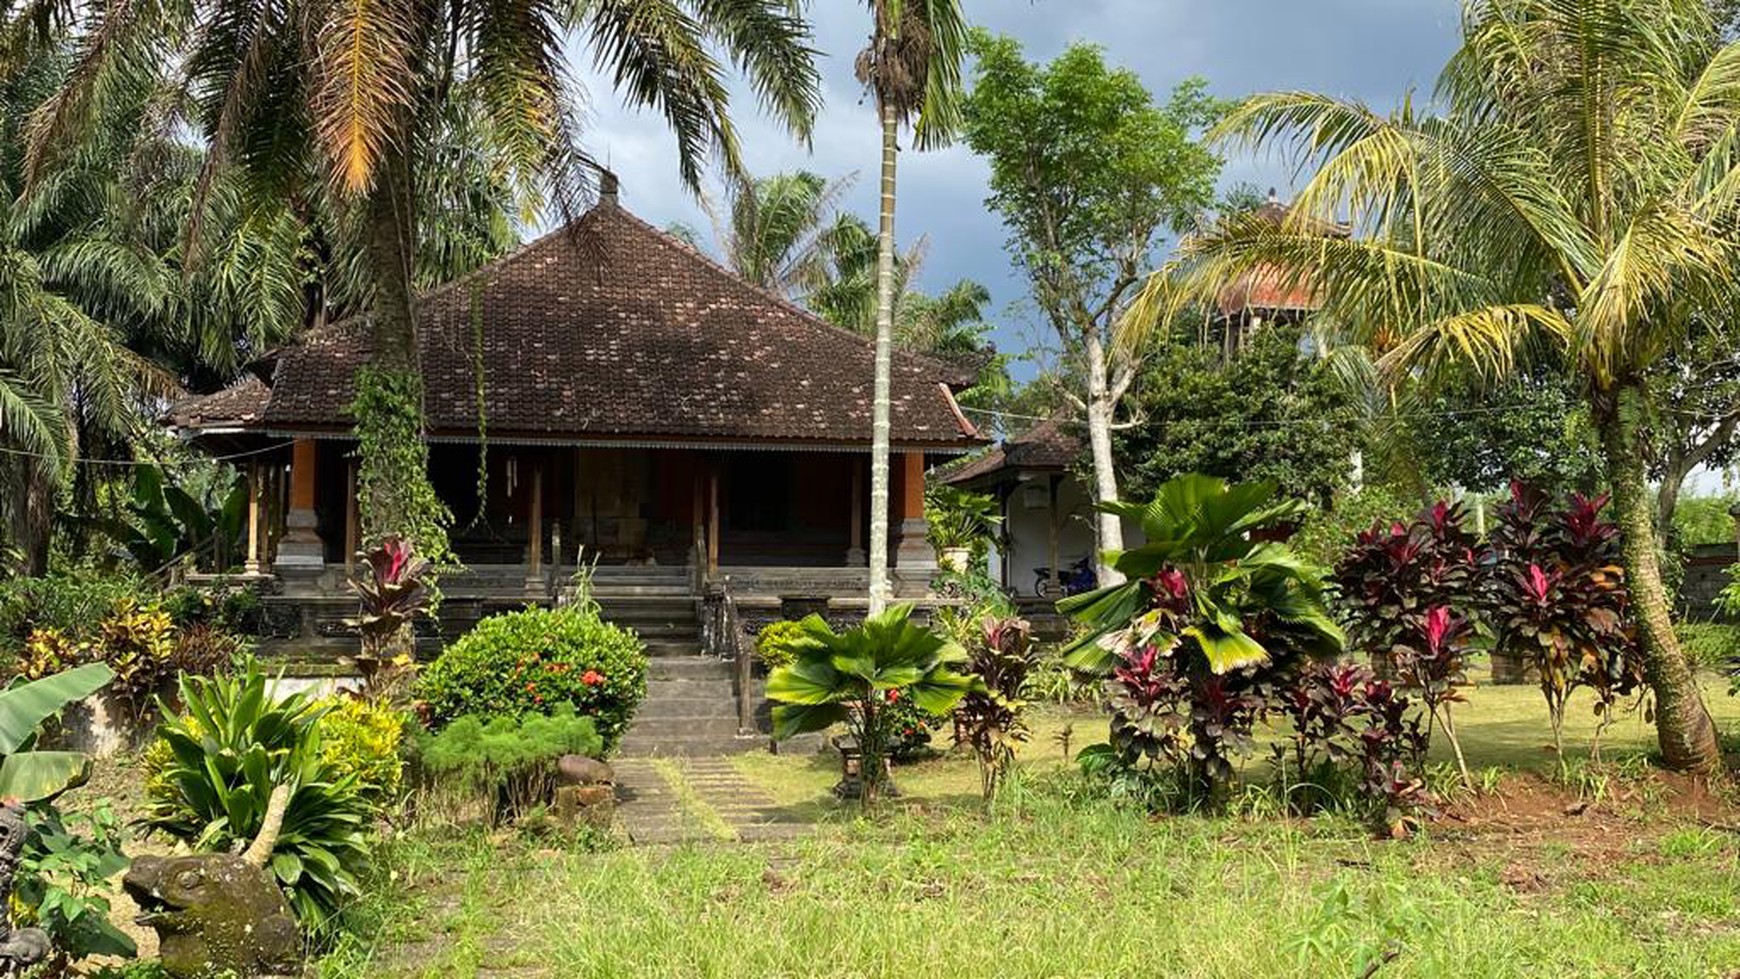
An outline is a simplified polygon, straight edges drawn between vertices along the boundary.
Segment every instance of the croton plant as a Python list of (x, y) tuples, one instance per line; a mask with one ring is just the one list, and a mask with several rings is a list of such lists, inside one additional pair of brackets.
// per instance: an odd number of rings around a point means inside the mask
[(427, 579), (430, 562), (416, 555), (410, 541), (391, 535), (374, 548), (357, 554), (359, 572), (349, 580), (360, 601), (359, 615), (348, 622), (360, 635), (362, 649), (355, 661), (369, 692), (386, 695), (398, 686), (396, 679), (408, 673), (413, 663), (411, 627), (415, 619), (428, 613), (431, 595)]
[[(1561, 734), (1566, 701), (1579, 685), (1593, 690), (1604, 729), (1618, 700), (1641, 686), (1642, 670), (1619, 551), (1618, 527), (1602, 515), (1609, 498), (1572, 494), (1563, 507), (1553, 507), (1545, 494), (1519, 483), (1499, 508), (1492, 537), (1487, 602), (1495, 633), (1495, 650), (1521, 659), (1535, 669), (1549, 707), (1556, 745), (1562, 749)], [(1594, 749), (1599, 754), (1599, 730)]]

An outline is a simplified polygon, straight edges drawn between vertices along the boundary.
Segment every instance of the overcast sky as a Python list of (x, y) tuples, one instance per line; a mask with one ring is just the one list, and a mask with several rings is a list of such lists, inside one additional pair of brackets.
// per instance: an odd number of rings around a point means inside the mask
[[(1076, 39), (1100, 44), (1112, 63), (1136, 70), (1159, 100), (1186, 77), (1201, 75), (1223, 99), (1276, 89), (1306, 89), (1362, 99), (1388, 109), (1409, 86), (1428, 89), (1455, 45), (1460, 10), (1457, 0), (962, 0), (972, 22), (1021, 39), (1031, 59), (1050, 59)], [(902, 154), (897, 231), (903, 244), (927, 234), (932, 244), (919, 287), (936, 291), (965, 276), (984, 282), (996, 298), (991, 314), (1000, 348), (1018, 353), (1041, 328), (1025, 302), (1026, 288), (1007, 263), (1002, 225), (985, 207), (987, 168), (971, 151), (958, 147), (939, 152)], [(832, 177), (858, 175), (844, 206), (873, 219), (879, 142), (876, 120), (852, 75), (852, 59), (864, 43), (868, 26), (863, 0), (808, 0), (822, 61), (826, 99), (812, 150), (805, 150), (756, 111), (752, 98), (739, 94), (735, 111), (752, 173), (761, 174), (804, 168)], [(655, 225), (684, 222), (711, 238), (711, 223), (677, 178), (672, 139), (657, 116), (624, 110), (609, 85), (577, 65), (592, 97), (586, 145), (622, 176), (624, 205)], [(1245, 180), (1286, 191), (1294, 176), (1279, 160), (1232, 159), (1224, 170), (1223, 185)]]

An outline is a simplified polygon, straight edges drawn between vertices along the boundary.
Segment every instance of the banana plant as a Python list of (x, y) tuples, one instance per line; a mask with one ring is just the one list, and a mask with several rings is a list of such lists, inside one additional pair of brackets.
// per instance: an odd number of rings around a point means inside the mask
[(110, 682), (114, 674), (106, 664), (89, 664), (12, 687), (0, 693), (0, 803), (24, 804), (53, 798), (88, 781), (92, 759), (83, 752), (34, 750), (40, 725), (70, 704), (91, 696)]
[(190, 555), (207, 570), (222, 571), (243, 552), (247, 497), (245, 484), (239, 479), (215, 485), (197, 497), (183, 487), (166, 481), (163, 471), (157, 466), (136, 466), (134, 481), (125, 517), (99, 521), (99, 527), (127, 552), (146, 574), (154, 574)]

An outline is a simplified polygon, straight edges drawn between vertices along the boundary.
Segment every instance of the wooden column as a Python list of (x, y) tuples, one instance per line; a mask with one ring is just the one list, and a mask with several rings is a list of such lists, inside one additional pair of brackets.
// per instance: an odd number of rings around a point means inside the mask
[(864, 464), (862, 459), (855, 457), (852, 459), (850, 479), (851, 483), (849, 525), (849, 547), (846, 557), (846, 562), (849, 567), (861, 567), (866, 565), (867, 559), (863, 538), (863, 531), (865, 520), (864, 489)]
[(717, 572), (719, 566), (720, 546), (719, 468), (717, 460), (710, 460), (708, 468), (708, 497), (707, 568), (709, 576)]
[(529, 540), (527, 582), (528, 588), (542, 589), (544, 556), (543, 525), (543, 461), (540, 457), (534, 459), (532, 466), (531, 493), (528, 524)]
[(345, 542), (345, 559), (347, 563), (354, 561), (361, 548), (360, 513), (358, 496), (359, 492), (359, 461), (352, 460), (347, 463)]
[(247, 547), (244, 564), (244, 573), (252, 575), (262, 574), (262, 555), (264, 544), (262, 532), (264, 528), (262, 519), (264, 467), (256, 461), (249, 464), (247, 476), (248, 510)]

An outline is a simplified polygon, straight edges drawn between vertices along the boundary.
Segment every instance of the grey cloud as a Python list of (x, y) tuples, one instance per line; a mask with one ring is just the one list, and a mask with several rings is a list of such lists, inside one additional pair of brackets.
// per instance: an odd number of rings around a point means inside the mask
[[(1189, 76), (1202, 75), (1220, 98), (1292, 88), (1322, 91), (1388, 108), (1409, 88), (1427, 90), (1455, 45), (1460, 12), (1454, 0), (964, 0), (968, 15), (977, 23), (1023, 40), (1033, 58), (1050, 58), (1074, 40), (1100, 44), (1113, 62), (1135, 69), (1158, 97)], [(933, 247), (920, 284), (934, 290), (966, 276), (987, 283), (997, 299), (1000, 347), (1017, 350), (1031, 333), (1018, 305), (1025, 287), (1009, 267), (1001, 224), (983, 208), (987, 167), (962, 147), (929, 154), (902, 154), (898, 233), (905, 242), (927, 234)], [(811, 7), (828, 100), (808, 150), (755, 110), (752, 96), (738, 88), (735, 112), (749, 166), (756, 173), (805, 168), (831, 176), (859, 174), (845, 205), (866, 216), (874, 215), (879, 142), (874, 115), (852, 74), (852, 61), (868, 32), (862, 0), (812, 0)], [(606, 80), (592, 73), (586, 60), (575, 58), (575, 70), (592, 95), (585, 144), (622, 174), (625, 204), (656, 225), (679, 221), (706, 230), (708, 219), (677, 178), (671, 137), (657, 116), (623, 109)], [(1292, 174), (1282, 161), (1264, 158), (1229, 159), (1223, 179), (1288, 188)]]

